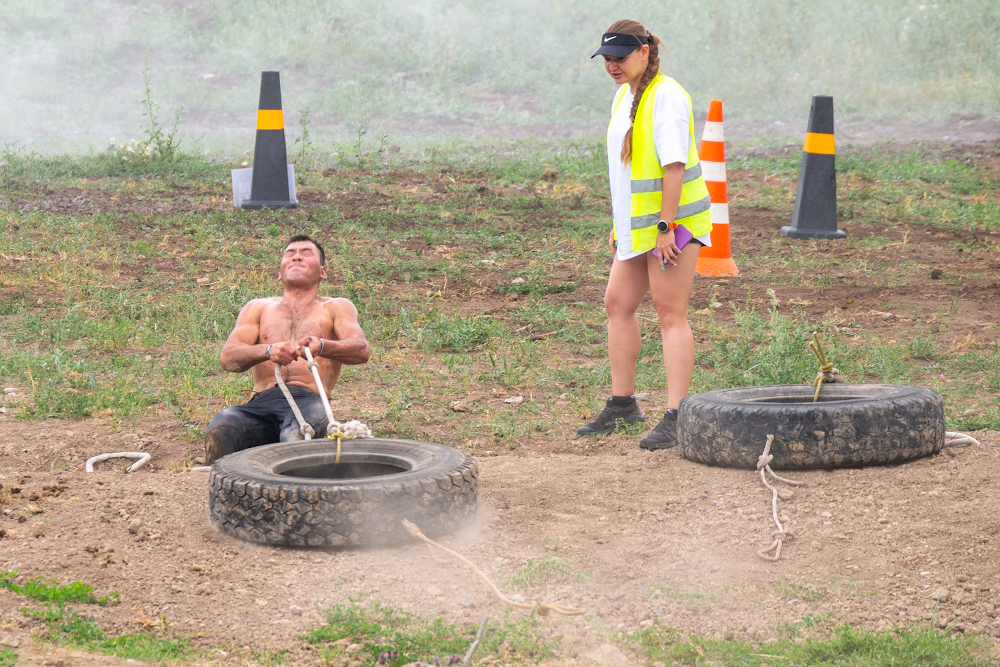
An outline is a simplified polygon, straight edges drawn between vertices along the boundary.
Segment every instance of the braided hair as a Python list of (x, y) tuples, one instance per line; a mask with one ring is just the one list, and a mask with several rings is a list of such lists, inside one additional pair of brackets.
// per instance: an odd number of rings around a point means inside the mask
[(630, 163), (632, 154), (633, 125), (641, 98), (647, 87), (659, 71), (659, 60), (658, 53), (661, 40), (635, 20), (622, 19), (609, 26), (606, 32), (632, 35), (642, 37), (647, 37), (649, 49), (647, 66), (638, 84), (630, 111), (630, 126), (623, 140), (621, 151), (621, 159), (624, 165)]

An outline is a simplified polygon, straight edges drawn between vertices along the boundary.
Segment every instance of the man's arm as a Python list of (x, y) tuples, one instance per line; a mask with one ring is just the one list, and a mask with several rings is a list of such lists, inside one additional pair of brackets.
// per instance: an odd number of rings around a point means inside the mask
[(371, 350), (364, 333), (360, 326), (357, 308), (349, 300), (340, 298), (331, 300), (326, 307), (334, 323), (334, 330), (337, 340), (321, 339), (310, 335), (297, 342), (302, 347), (308, 345), (314, 356), (321, 356), (344, 364), (355, 365), (366, 363), (369, 359)]
[(234, 328), (227, 340), (220, 354), (220, 364), (223, 369), (230, 372), (243, 372), (265, 361), (270, 360), (283, 365), (288, 364), (295, 360), (298, 356), (294, 346), (286, 342), (278, 342), (271, 345), (270, 356), (267, 355), (268, 344), (258, 343), (260, 332), (260, 316), (265, 304), (263, 300), (256, 299), (251, 301), (241, 310)]

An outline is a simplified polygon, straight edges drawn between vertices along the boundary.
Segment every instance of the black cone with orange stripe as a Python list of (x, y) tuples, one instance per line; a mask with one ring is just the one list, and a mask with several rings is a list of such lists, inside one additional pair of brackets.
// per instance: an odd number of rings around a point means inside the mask
[(782, 227), (781, 234), (793, 238), (845, 238), (847, 233), (837, 229), (837, 215), (833, 97), (824, 95), (817, 95), (813, 98), (806, 138), (791, 226)]
[(275, 208), (294, 208), (298, 203), (290, 198), (286, 147), (284, 131), (279, 72), (270, 70), (262, 71), (250, 199), (243, 202), (241, 208), (248, 209)]

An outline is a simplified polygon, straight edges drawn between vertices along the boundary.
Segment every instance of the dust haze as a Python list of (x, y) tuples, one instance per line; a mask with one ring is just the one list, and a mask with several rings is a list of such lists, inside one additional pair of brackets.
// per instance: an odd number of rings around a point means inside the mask
[(604, 28), (625, 16), (640, 20), (668, 45), (663, 68), (689, 89), (697, 113), (704, 113), (710, 99), (724, 100), (728, 121), (745, 124), (745, 135), (802, 134), (812, 94), (833, 94), (839, 126), (967, 124), (986, 127), (984, 138), (995, 138), (1000, 114), (1000, 3), (960, 0), (930, 4), (914, 0), (848, 0), (838, 3), (809, 3), (798, 0), (708, 0), (696, 3), (628, 2), (466, 2), (450, 0), (281, 1), (163, 0), (140, 2), (106, 0), (47, 2), (3, 0), (0, 7), (4, 62), (0, 74), (0, 143), (46, 153), (99, 152), (109, 143), (143, 139), (150, 123), (141, 101), (152, 101), (155, 120), (168, 132), (176, 125), (183, 151), (234, 155), (252, 150), (261, 69), (280, 70), (286, 131), (290, 145), (307, 128), (316, 147), (364, 140), (408, 144), (526, 138), (591, 137), (603, 134), (614, 87), (598, 59), (589, 59)]

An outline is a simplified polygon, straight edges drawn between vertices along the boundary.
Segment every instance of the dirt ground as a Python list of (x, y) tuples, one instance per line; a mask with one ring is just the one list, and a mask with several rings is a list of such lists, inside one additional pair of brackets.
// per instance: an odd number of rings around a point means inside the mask
[[(793, 535), (776, 563), (755, 555), (771, 543), (770, 495), (753, 472), (711, 468), (683, 460), (675, 450), (650, 454), (625, 435), (595, 441), (570, 438), (580, 418), (566, 407), (562, 433), (513, 450), (479, 441), (468, 445), (480, 464), (480, 514), (475, 526), (442, 540), (501, 582), (543, 558), (557, 558), (564, 568), (536, 586), (504, 587), (509, 593), (586, 608), (587, 616), (549, 620), (546, 633), (563, 637), (563, 665), (644, 665), (650, 662), (613, 637), (648, 626), (654, 618), (675, 629), (724, 638), (739, 636), (762, 640), (777, 636), (775, 627), (815, 619), (882, 630), (911, 622), (984, 634), (1000, 647), (1000, 549), (996, 481), (1000, 476), (1000, 433), (974, 432), (981, 445), (947, 447), (940, 455), (896, 466), (786, 473), (807, 483), (778, 504)], [(296, 637), (322, 622), (318, 609), (360, 598), (465, 625), (503, 618), (504, 604), (458, 563), (437, 563), (422, 545), (372, 550), (315, 551), (265, 547), (234, 540), (215, 531), (207, 517), (207, 475), (184, 466), (201, 448), (171, 416), (158, 419), (122, 434), (98, 418), (24, 423), (9, 415), (26, 396), (24, 390), (0, 398), (9, 411), (0, 415), (0, 478), (13, 492), (0, 513), (0, 569), (67, 583), (80, 579), (102, 593), (118, 591), (121, 605), (86, 609), (110, 633), (135, 631), (161, 619), (217, 651), (201, 663), (242, 664), (251, 645), (290, 649), (290, 665), (315, 665), (315, 649)], [(862, 232), (888, 241), (866, 248), (821, 242), (779, 246), (774, 252), (790, 256), (808, 249), (833, 257), (831, 282), (820, 292), (811, 287), (777, 286), (783, 309), (792, 304), (824, 317), (836, 305), (871, 332), (902, 341), (951, 304), (946, 342), (997, 342), (997, 302), (999, 261), (991, 235), (890, 224)], [(0, 646), (16, 646), (25, 664), (120, 665), (122, 660), (52, 649), (33, 640), (22, 597), (0, 590), (0, 612), (14, 621), (0, 628)], [(770, 210), (733, 208), (733, 244), (755, 255), (788, 222)], [(746, 299), (745, 280), (760, 286), (786, 269), (747, 265), (740, 280), (699, 279), (691, 305)], [(851, 260), (895, 262), (901, 254), (928, 267), (925, 275), (890, 286), (873, 283), (849, 268)], [(97, 453), (138, 449), (152, 453), (152, 468), (124, 475), (122, 463), (104, 462), (93, 475), (83, 472), (84, 461)], [(592, 284), (565, 297), (572, 301), (600, 299), (602, 285)], [(752, 175), (732, 170), (731, 194), (752, 188)], [(647, 413), (657, 413), (666, 395), (656, 391), (641, 403)], [(449, 300), (469, 299), (471, 286), (454, 285)], [(358, 386), (359, 402), (376, 402), (374, 387)], [(466, 399), (502, 403), (503, 397), (485, 391)], [(47, 199), (82, 206), (71, 191)], [(935, 268), (954, 275), (961, 266), (961, 280), (931, 277)], [(24, 211), (33, 203), (22, 199), (10, 203)], [(975, 248), (958, 250), (975, 236)], [(222, 194), (212, 207), (227, 206)]]
[[(770, 495), (753, 472), (710, 468), (681, 459), (674, 450), (649, 454), (624, 437), (612, 438), (584, 453), (577, 445), (481, 458), (481, 511), (477, 525), (442, 542), (466, 555), (492, 576), (510, 577), (531, 559), (554, 557), (568, 564), (566, 577), (516, 591), (529, 600), (547, 600), (587, 608), (588, 617), (553, 619), (549, 633), (561, 635), (568, 650), (562, 664), (646, 664), (607, 636), (640, 629), (654, 618), (677, 629), (722, 637), (743, 636), (761, 640), (775, 636), (774, 627), (815, 617), (882, 630), (912, 621), (989, 635), (996, 642), (1000, 629), (995, 479), (1000, 471), (1000, 439), (995, 432), (979, 432), (980, 446), (947, 447), (942, 455), (897, 466), (786, 473), (806, 483), (778, 505), (793, 534), (778, 562), (765, 562), (754, 554), (771, 543)], [(207, 474), (180, 468), (191, 446), (170, 423), (148, 424), (127, 435), (111, 434), (96, 420), (65, 420), (41, 425), (4, 421), (1, 435), (3, 477), (21, 491), (3, 511), (0, 567), (66, 583), (79, 578), (103, 593), (119, 591), (122, 605), (86, 609), (109, 632), (135, 631), (163, 615), (173, 627), (196, 636), (203, 646), (232, 647), (233, 664), (241, 664), (239, 647), (252, 644), (292, 649), (293, 665), (314, 664), (314, 651), (296, 637), (322, 621), (317, 609), (360, 597), (455, 623), (475, 624), (483, 614), (500, 620), (505, 605), (459, 564), (438, 564), (421, 545), (377, 550), (317, 551), (274, 548), (235, 541), (215, 531), (207, 521)], [(17, 646), (30, 665), (65, 654), (33, 643), (20, 596), (0, 592), (0, 609), (16, 622), (0, 631), (0, 645)], [(82, 461), (95, 452), (144, 449), (153, 455), (153, 469), (122, 475), (122, 464), (104, 463), (94, 475), (82, 472)], [(75, 654), (70, 664), (112, 665), (121, 661)], [(73, 463), (69, 470), (52, 469), (53, 460)]]

